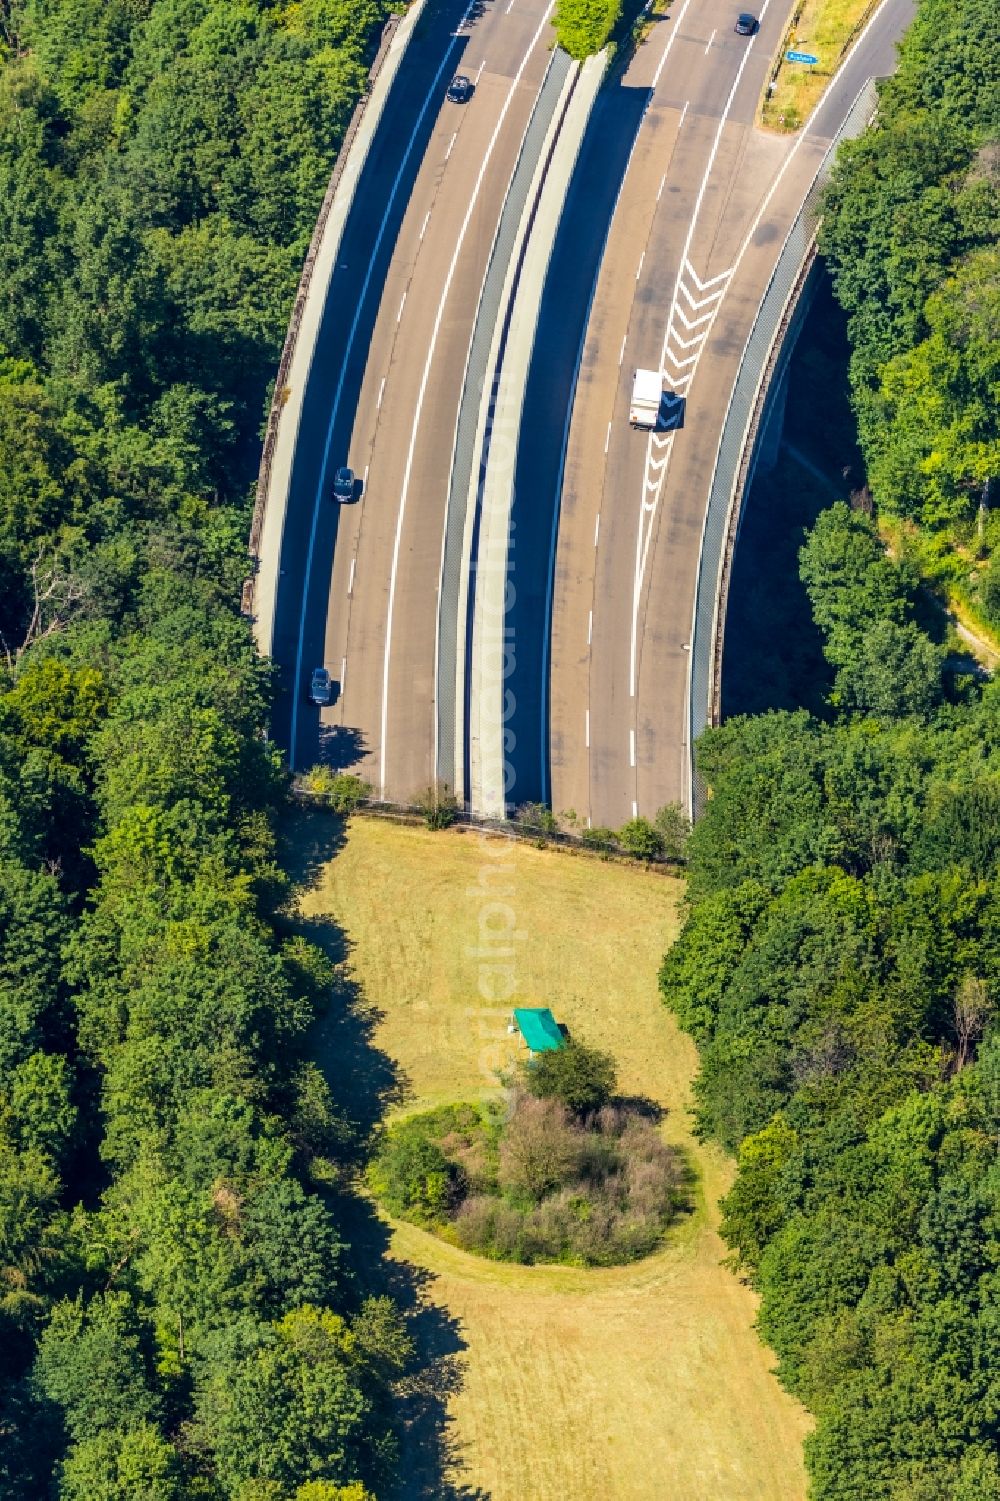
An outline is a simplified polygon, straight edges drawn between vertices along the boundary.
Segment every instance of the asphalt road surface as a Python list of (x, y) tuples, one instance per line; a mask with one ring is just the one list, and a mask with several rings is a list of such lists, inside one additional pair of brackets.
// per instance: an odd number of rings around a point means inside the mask
[[(829, 142), (867, 76), (889, 73), (913, 0), (886, 0), (806, 132), (782, 137), (754, 129), (755, 108), (792, 7), (791, 0), (765, 0), (756, 37), (737, 37), (730, 0), (676, 0), (624, 71), (612, 74), (598, 100), (572, 182), (549, 270), (528, 382), (515, 479), (513, 739), (513, 802), (539, 799), (610, 826), (687, 796), (687, 658), (701, 529), (720, 432), (743, 346), (781, 246)], [(282, 684), (273, 729), (298, 769), (319, 760), (357, 769), (384, 797), (410, 799), (434, 779), (436, 612), (452, 444), (474, 316), (505, 194), (549, 57), (548, 0), (476, 0), (474, 6), (431, 0), (395, 83), (349, 217), (304, 407), (292, 475), (274, 641)], [(651, 435), (631, 431), (627, 419), (632, 371), (639, 366), (668, 371), (674, 430)], [(305, 704), (308, 674), (322, 662), (339, 687), (335, 704), (321, 711)], [(333, 470), (346, 462), (364, 482), (358, 503), (340, 508), (329, 498)], [(446, 102), (447, 81), (460, 70), (477, 84), (469, 104)]]
[[(564, 464), (551, 615), (549, 725), (539, 732), (545, 698), (525, 688), (526, 718), (519, 781), (524, 796), (545, 795), (557, 812), (573, 808), (585, 822), (614, 826), (688, 796), (688, 654), (701, 531), (719, 438), (742, 351), (780, 249), (830, 142), (866, 79), (892, 71), (895, 45), (912, 13), (912, 0), (887, 0), (806, 131), (791, 137), (762, 132), (752, 125), (757, 104), (790, 9), (780, 0), (761, 7), (759, 33), (750, 40), (733, 32), (736, 7), (723, 0), (690, 0), (673, 6), (619, 85), (652, 89), (611, 229), (589, 318)], [(673, 394), (673, 431), (645, 434), (628, 426), (628, 400), (634, 368), (662, 369)], [(518, 644), (524, 661), (544, 650), (547, 607), (520, 622)], [(549, 748), (549, 768), (535, 746)], [(560, 337), (554, 324), (547, 344)]]
[[(365, 175), (349, 224), (341, 260), (370, 275), (366, 288), (346, 286), (337, 304), (348, 331), (330, 330), (328, 378), (310, 380), (311, 420), (299, 433), (305, 507), (293, 493), (288, 514), (319, 505), (321, 519), (300, 617), (290, 623), (301, 639), (286, 730), (297, 768), (321, 760), (356, 769), (384, 796), (409, 798), (431, 783), (434, 769), (434, 681), (437, 594), (451, 455), (462, 377), (476, 308), (504, 196), (549, 57), (548, 0), (501, 0), (466, 13), (441, 8), (425, 22), (399, 74), (376, 144), (384, 154), (388, 134), (399, 158), (410, 155), (394, 200), (386, 203), (386, 185), (397, 171), (389, 160)], [(303, 693), (310, 670), (323, 661), (340, 688), (335, 705), (321, 711), (306, 706)], [(346, 462), (363, 481), (360, 502), (339, 509), (326, 496), (334, 468)], [(459, 70), (475, 82), (474, 98), (462, 106), (445, 100), (446, 83)], [(329, 439), (331, 398), (346, 367), (347, 372)], [(364, 317), (350, 329), (363, 290)], [(381, 233), (378, 254), (364, 260)], [(395, 96), (405, 82), (405, 107)]]

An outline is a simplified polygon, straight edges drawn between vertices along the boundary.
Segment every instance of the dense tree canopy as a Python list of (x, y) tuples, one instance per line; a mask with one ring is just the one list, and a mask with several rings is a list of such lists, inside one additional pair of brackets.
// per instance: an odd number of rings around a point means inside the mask
[(996, 416), (1000, 394), (1000, 146), (1000, 48), (997, 44), (995, 7), (987, 0), (921, 0), (915, 21), (902, 45), (899, 72), (882, 87), (877, 125), (841, 149), (828, 199), (822, 234), (838, 297), (849, 316), (854, 393), (871, 485), (881, 509), (931, 528), (959, 528), (977, 507), (985, 482), (1000, 473), (1000, 435)]
[[(823, 718), (797, 711), (733, 720), (702, 739), (698, 768), (712, 795), (688, 843), (691, 914), (660, 975), (664, 997), (700, 1044), (702, 1067), (696, 1090), (699, 1129), (737, 1153), (738, 1173), (724, 1203), (723, 1231), (736, 1263), (761, 1291), (760, 1331), (777, 1353), (781, 1378), (816, 1415), (806, 1452), (814, 1501), (999, 1501), (996, 1371), (1000, 1225), (1000, 683), (959, 674), (919, 576), (957, 580), (985, 620), (1000, 625), (1000, 541), (992, 483), (1000, 473), (1000, 150), (1000, 61), (995, 8), (985, 0), (921, 0), (895, 76), (883, 85), (876, 125), (840, 151), (821, 232), (836, 295), (848, 316), (853, 401), (878, 521), (837, 504), (820, 515), (801, 552), (800, 571), (831, 674)], [(898, 547), (890, 558), (878, 532), (888, 522)]]
[(284, 795), (284, 771), (265, 738), (271, 681), (236, 610), (265, 398), (317, 209), (386, 7), (377, 0), (308, 0), (283, 8), (264, 0), (22, 0), (0, 14), (0, 644), (0, 1494), (4, 1501), (181, 1500), (364, 1501), (394, 1463), (386, 1394), (408, 1358), (408, 1341), (392, 1308), (358, 1304), (343, 1270), (342, 1236), (320, 1191), (345, 1137), (325, 1080), (305, 1056), (305, 1030), (331, 989), (328, 961), (299, 940), (283, 940), (274, 920), (287, 885), (276, 860), (273, 821)]
[[(1000, 986), (1000, 683), (955, 680), (917, 621), (913, 575), (889, 561), (871, 521), (839, 504), (822, 514), (801, 552), (802, 573), (835, 673), (832, 716), (823, 722), (801, 711), (733, 720), (702, 738), (698, 768), (712, 795), (688, 842), (691, 915), (660, 971), (663, 996), (701, 1047), (696, 1096), (698, 1129), (737, 1154), (738, 1174), (724, 1202), (723, 1232), (735, 1261), (762, 1292), (760, 1330), (778, 1355), (780, 1376), (817, 1416), (807, 1453), (815, 1501), (949, 1501), (958, 1496), (1000, 1497), (996, 1387), (991, 1367), (1000, 1289), (1000, 1034), (995, 1023)], [(885, 649), (889, 631), (904, 632), (927, 665), (923, 697), (913, 695), (914, 663)], [(846, 692), (876, 642), (883, 696)]]

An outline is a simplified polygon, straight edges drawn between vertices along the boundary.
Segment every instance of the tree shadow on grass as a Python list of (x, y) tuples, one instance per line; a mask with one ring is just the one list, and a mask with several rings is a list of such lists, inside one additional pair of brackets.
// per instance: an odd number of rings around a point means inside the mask
[(433, 1299), (433, 1288), (437, 1278), (431, 1271), (390, 1256), (391, 1229), (361, 1193), (337, 1194), (333, 1208), (348, 1245), (345, 1258), (357, 1299), (388, 1294), (404, 1314), (415, 1349), (414, 1365), (397, 1390), (395, 1408), (401, 1439), (400, 1477), (393, 1495), (400, 1501), (491, 1501), (489, 1492), (462, 1481), (463, 1456), (447, 1406), (463, 1383), (463, 1353), (467, 1348), (459, 1321)]
[[(348, 1278), (347, 1298), (359, 1303), (363, 1297), (389, 1294), (404, 1313), (416, 1348), (414, 1367), (403, 1382), (394, 1408), (402, 1433), (401, 1479), (394, 1494), (402, 1501), (490, 1501), (489, 1493), (461, 1482), (462, 1459), (447, 1406), (462, 1384), (462, 1353), (466, 1348), (458, 1321), (432, 1299), (433, 1273), (390, 1256), (390, 1229), (363, 1193), (346, 1188), (325, 1195), (345, 1243), (343, 1262)], [(313, 1025), (309, 1052), (326, 1077), (336, 1103), (352, 1125), (352, 1150), (347, 1169), (361, 1169), (372, 1134), (390, 1109), (407, 1099), (411, 1088), (403, 1070), (374, 1040), (382, 1014), (366, 996), (350, 971), (351, 939), (330, 913), (304, 911), (292, 904), (285, 915), (285, 927), (318, 946), (336, 967), (327, 1007)], [(342, 849), (346, 838), (346, 819), (313, 809), (292, 811), (281, 831), (283, 861), (298, 891), (314, 886), (324, 866)]]
[(652, 1124), (660, 1124), (668, 1113), (666, 1108), (658, 1102), (646, 1096), (638, 1095), (626, 1095), (616, 1093), (610, 1101), (611, 1105)]

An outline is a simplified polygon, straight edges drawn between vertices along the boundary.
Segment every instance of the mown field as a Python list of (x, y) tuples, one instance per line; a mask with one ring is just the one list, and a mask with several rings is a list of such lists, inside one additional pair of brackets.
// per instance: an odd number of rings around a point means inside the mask
[[(345, 987), (372, 1022), (364, 1041), (334, 1013), (320, 1031), (316, 1050), (340, 1094), (362, 1118), (371, 1110), (371, 1091), (382, 1088), (404, 1111), (497, 1089), (494, 1071), (515, 1045), (505, 1027), (512, 1003), (548, 1004), (575, 1035), (615, 1052), (623, 1091), (652, 1097), (666, 1107), (665, 1134), (683, 1147), (698, 1177), (694, 1209), (658, 1255), (635, 1266), (610, 1271), (500, 1266), (470, 1256), (408, 1225), (393, 1227), (390, 1255), (416, 1276), (425, 1305), (455, 1330), (454, 1386), (447, 1398), (448, 1495), (478, 1501), (795, 1501), (806, 1493), (801, 1448), (807, 1416), (779, 1387), (753, 1329), (756, 1301), (721, 1264), (714, 1203), (729, 1179), (727, 1161), (691, 1138), (686, 1110), (696, 1051), (657, 999), (656, 973), (661, 954), (679, 927), (682, 884), (675, 879), (526, 846), (356, 820), (343, 840), (334, 821), (316, 817), (301, 821), (304, 923), (341, 959)], [(435, 1495), (416, 1448), (409, 1469), (412, 1496)], [(510, 1000), (482, 996), (514, 983)]]

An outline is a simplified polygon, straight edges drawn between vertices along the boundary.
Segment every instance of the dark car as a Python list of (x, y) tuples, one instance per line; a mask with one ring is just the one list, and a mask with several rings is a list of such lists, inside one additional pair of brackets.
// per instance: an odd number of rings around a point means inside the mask
[(757, 19), (752, 13), (739, 13), (736, 23), (735, 28), (736, 33), (745, 36), (753, 36), (758, 27), (758, 23)]
[(333, 500), (342, 503), (348, 503), (353, 500), (355, 491), (355, 476), (353, 470), (348, 467), (341, 467), (335, 472), (332, 490)]
[(471, 98), (474, 91), (474, 87), (471, 81), (467, 76), (460, 74), (454, 77), (448, 87), (446, 96), (449, 101), (457, 103), (465, 103)]
[(311, 673), (307, 695), (309, 703), (318, 706), (329, 706), (334, 700), (334, 685), (328, 670), (324, 667), (317, 667)]

